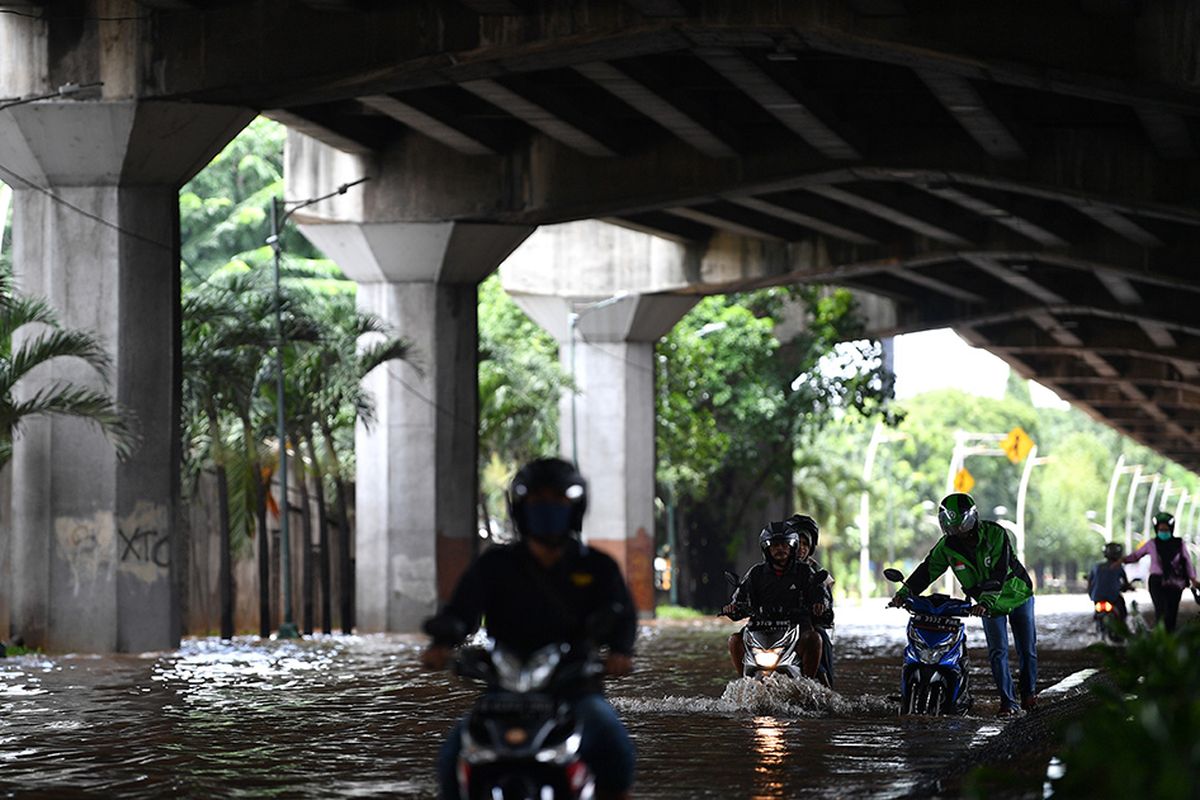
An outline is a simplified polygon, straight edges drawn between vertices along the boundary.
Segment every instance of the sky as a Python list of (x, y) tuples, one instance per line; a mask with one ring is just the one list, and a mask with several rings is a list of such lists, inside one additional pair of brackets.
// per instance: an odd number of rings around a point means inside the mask
[[(958, 388), (970, 393), (999, 399), (1003, 397), (1010, 369), (1001, 359), (982, 349), (970, 346), (948, 328), (894, 337), (895, 394), (898, 400), (931, 390), (945, 388)], [(1034, 406), (1067, 408), (1067, 404), (1050, 390), (1033, 381), (1029, 386)]]

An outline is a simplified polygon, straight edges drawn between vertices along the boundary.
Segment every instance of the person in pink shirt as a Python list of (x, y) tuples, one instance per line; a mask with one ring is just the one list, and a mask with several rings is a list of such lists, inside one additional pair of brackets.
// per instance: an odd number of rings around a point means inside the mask
[(1175, 631), (1182, 590), (1190, 584), (1194, 587), (1200, 587), (1200, 583), (1184, 542), (1174, 535), (1175, 519), (1169, 512), (1159, 512), (1153, 516), (1155, 535), (1121, 560), (1125, 563), (1135, 563), (1149, 554), (1151, 560), (1150, 565), (1149, 588), (1155, 611), (1157, 621), (1162, 623), (1168, 632)]

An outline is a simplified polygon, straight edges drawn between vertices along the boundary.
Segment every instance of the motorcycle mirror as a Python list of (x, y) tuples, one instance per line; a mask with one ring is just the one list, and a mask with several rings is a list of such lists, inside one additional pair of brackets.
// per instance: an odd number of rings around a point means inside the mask
[(728, 570), (724, 570), (723, 573), (726, 581), (732, 588), (736, 589), (740, 584), (740, 578), (732, 572)]
[(904, 578), (903, 573), (896, 569), (892, 568), (888, 568), (883, 571), (883, 575), (889, 580), (895, 582), (903, 582)]
[(823, 584), (828, 579), (829, 575), (828, 570), (820, 569), (813, 576), (813, 584)]

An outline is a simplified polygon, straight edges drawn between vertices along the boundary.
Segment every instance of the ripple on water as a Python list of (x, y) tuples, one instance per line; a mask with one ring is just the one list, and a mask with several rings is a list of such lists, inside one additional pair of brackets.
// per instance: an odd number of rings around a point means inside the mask
[(809, 678), (792, 679), (781, 675), (773, 675), (763, 680), (738, 679), (730, 680), (720, 698), (668, 696), (660, 698), (614, 698), (613, 703), (620, 710), (632, 713), (704, 713), (720, 715), (735, 715), (745, 713), (814, 718), (835, 717), (890, 716), (896, 713), (895, 703), (886, 698), (872, 695), (862, 695), (856, 698), (847, 697)]

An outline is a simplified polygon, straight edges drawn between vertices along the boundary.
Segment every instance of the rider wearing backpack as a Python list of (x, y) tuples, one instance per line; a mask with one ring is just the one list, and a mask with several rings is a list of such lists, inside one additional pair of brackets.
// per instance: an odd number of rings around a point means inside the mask
[(1135, 563), (1149, 554), (1151, 560), (1150, 565), (1149, 588), (1157, 620), (1162, 622), (1168, 633), (1175, 630), (1179, 605), (1182, 592), (1189, 583), (1194, 587), (1200, 587), (1195, 570), (1183, 540), (1174, 536), (1175, 518), (1169, 512), (1158, 512), (1153, 517), (1155, 536), (1147, 540), (1136, 550), (1123, 558), (1123, 563)]

